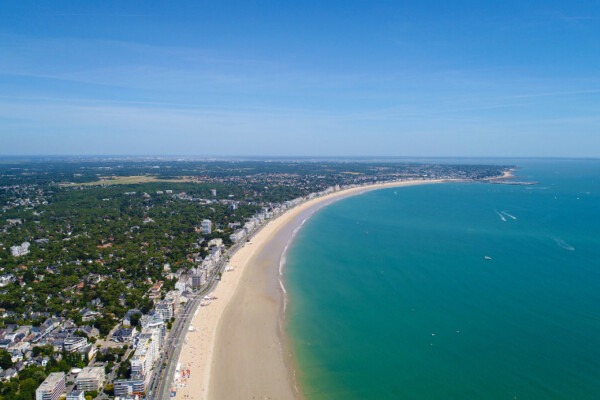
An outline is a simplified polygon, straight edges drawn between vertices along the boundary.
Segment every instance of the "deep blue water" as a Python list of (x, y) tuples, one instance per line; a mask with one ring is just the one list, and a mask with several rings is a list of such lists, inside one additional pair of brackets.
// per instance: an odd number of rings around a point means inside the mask
[(309, 399), (600, 399), (600, 160), (575, 161), (563, 160), (534, 161), (518, 160), (518, 177), (540, 182), (533, 187), (484, 184), (439, 184), (380, 190), (345, 199), (321, 210), (304, 225), (290, 248), (284, 275), (290, 299), (288, 326), (300, 372), (299, 381)]

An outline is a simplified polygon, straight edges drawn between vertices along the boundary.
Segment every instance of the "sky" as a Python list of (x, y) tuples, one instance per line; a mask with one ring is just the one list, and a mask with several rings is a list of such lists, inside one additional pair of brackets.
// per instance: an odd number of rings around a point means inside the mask
[(0, 15), (0, 155), (159, 155), (477, 157), (600, 157), (600, 2), (594, 1), (325, 1), (78, 1), (18, 1), (4, 1)]

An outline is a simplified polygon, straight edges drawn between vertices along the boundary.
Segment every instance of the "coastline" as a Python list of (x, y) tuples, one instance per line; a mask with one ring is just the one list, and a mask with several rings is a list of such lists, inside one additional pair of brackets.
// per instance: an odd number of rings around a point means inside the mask
[(189, 378), (180, 380), (175, 399), (217, 399), (230, 398), (283, 399), (302, 399), (302, 394), (297, 385), (291, 347), (285, 334), (285, 311), (286, 297), (281, 278), (282, 269), (285, 262), (285, 253), (295, 234), (305, 221), (321, 208), (341, 199), (369, 191), (386, 188), (449, 182), (454, 180), (441, 179), (393, 182), (357, 187), (343, 190), (310, 200), (288, 210), (268, 223), (247, 243), (232, 256), (229, 264), (235, 270), (224, 273), (221, 281), (212, 294), (217, 298), (208, 305), (197, 310), (187, 333), (179, 362), (183, 370), (190, 371)]

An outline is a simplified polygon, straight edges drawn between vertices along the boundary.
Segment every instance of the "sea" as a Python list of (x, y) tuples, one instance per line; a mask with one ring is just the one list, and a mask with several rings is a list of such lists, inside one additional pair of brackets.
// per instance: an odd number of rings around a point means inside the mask
[(340, 200), (320, 210), (303, 225), (289, 248), (283, 277), (288, 295), (286, 326), (298, 371), (298, 380), (307, 400), (376, 399), (600, 399), (600, 160), (511, 160), (519, 180), (539, 182), (531, 187), (482, 183), (446, 183), (377, 190)]

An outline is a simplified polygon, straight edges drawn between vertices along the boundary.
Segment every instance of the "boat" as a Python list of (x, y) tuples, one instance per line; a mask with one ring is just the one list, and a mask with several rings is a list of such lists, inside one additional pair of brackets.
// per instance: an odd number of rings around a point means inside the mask
[(492, 257), (488, 256), (484, 256), (484, 259), (487, 260), (492, 260)]

